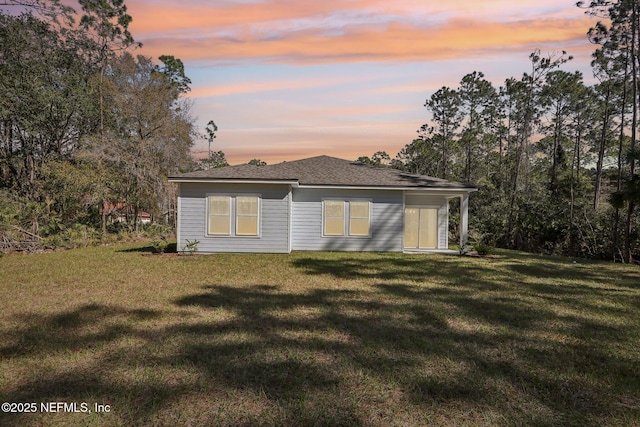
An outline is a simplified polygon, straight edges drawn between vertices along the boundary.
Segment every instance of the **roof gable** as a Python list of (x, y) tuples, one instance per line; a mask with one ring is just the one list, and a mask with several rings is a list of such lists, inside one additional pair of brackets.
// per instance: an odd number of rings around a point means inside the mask
[(284, 162), (272, 165), (258, 166), (244, 164), (188, 173), (168, 178), (174, 182), (208, 181), (295, 181), (301, 186), (330, 186), (343, 187), (438, 188), (475, 190), (473, 186), (457, 182), (421, 175), (417, 175), (390, 168), (373, 166), (361, 163), (323, 155), (294, 161)]

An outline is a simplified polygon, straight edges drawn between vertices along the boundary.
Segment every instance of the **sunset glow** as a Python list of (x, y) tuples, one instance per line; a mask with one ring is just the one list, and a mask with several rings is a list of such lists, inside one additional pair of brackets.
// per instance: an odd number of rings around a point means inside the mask
[[(349, 159), (383, 150), (393, 156), (416, 136), (416, 130), (428, 119), (423, 104), (434, 90), (445, 85), (455, 87), (465, 74), (480, 70), (498, 87), (509, 77), (519, 77), (528, 70), (528, 55), (536, 48), (547, 54), (564, 50), (575, 57), (564, 69), (583, 71), (586, 80), (590, 80), (589, 57), (593, 47), (586, 38), (586, 31), (595, 23), (569, 0), (491, 0), (480, 2), (465, 0), (442, 1), (424, 0), (324, 0), (320, 2), (297, 0), (237, 0), (207, 1), (130, 0), (126, 3), (134, 21), (130, 28), (135, 38), (145, 44), (139, 53), (156, 58), (163, 53), (173, 55), (184, 60), (187, 74), (193, 81), (190, 96), (199, 129), (203, 130), (208, 120), (214, 120), (219, 128), (214, 148), (225, 152), (229, 162), (236, 165), (257, 157), (270, 163), (318, 154), (326, 154)], [(202, 157), (206, 150), (204, 140), (193, 149), (197, 157)]]

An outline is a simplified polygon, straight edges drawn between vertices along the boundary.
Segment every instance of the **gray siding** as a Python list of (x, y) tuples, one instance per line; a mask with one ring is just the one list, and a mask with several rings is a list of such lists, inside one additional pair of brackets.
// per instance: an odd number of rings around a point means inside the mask
[[(399, 191), (321, 189), (300, 189), (293, 189), (292, 218), (291, 228), (292, 236), (292, 250), (299, 250), (366, 251), (402, 251), (403, 227), (403, 193)], [(322, 237), (322, 202), (324, 198), (355, 199), (370, 199), (372, 203), (370, 217), (371, 237), (332, 236), (328, 237)]]
[[(289, 239), (289, 185), (249, 185), (227, 184), (181, 183), (179, 192), (178, 235), (178, 251), (186, 244), (186, 240), (199, 240), (198, 251), (206, 253), (227, 252), (247, 252), (286, 253), (290, 252)], [(250, 194), (257, 194), (261, 195), (260, 224), (260, 237), (250, 237), (206, 236), (206, 200), (207, 194), (217, 193), (233, 195)]]

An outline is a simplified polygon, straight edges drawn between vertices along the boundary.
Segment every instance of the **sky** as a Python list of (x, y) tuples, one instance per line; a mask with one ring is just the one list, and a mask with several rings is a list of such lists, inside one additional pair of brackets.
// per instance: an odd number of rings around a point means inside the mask
[[(349, 159), (385, 150), (393, 157), (417, 136), (416, 130), (429, 119), (424, 102), (441, 86), (457, 87), (463, 75), (480, 70), (497, 88), (509, 77), (520, 78), (530, 67), (529, 54), (538, 48), (544, 54), (565, 51), (575, 58), (562, 68), (568, 71), (582, 70), (588, 83), (592, 77), (589, 62), (594, 46), (586, 39), (586, 32), (596, 22), (575, 5), (575, 0), (156, 0), (126, 0), (128, 11), (133, 18), (130, 30), (136, 40), (144, 44), (138, 53), (157, 59), (162, 54), (173, 55), (184, 62), (187, 75), (192, 81), (189, 97), (197, 128), (203, 132), (210, 119), (219, 127), (211, 150), (222, 150), (230, 164), (245, 163), (254, 158), (273, 163), (324, 154)], [(194, 146), (195, 157), (207, 156), (207, 142), (203, 139)]]

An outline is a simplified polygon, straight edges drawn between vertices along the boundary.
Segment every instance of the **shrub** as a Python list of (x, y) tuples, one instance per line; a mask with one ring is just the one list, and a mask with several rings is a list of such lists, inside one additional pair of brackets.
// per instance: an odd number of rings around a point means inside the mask
[(150, 224), (146, 224), (141, 227), (141, 234), (145, 237), (151, 238), (159, 235), (164, 236), (168, 236), (173, 234), (173, 230), (171, 226), (166, 224), (161, 224), (154, 223)]
[(158, 254), (164, 253), (168, 245), (168, 243), (164, 237), (163, 237), (158, 240), (154, 240), (151, 244), (153, 248), (154, 253), (160, 253)]
[(486, 243), (480, 243), (474, 244), (474, 248), (478, 254), (479, 255), (484, 256), (488, 255), (492, 252), (493, 248), (493, 247)]
[(69, 249), (79, 247), (95, 246), (101, 243), (102, 236), (100, 232), (93, 228), (82, 224), (76, 223), (65, 229), (57, 235), (64, 241), (64, 246)]
[(186, 243), (182, 249), (181, 253), (186, 254), (192, 254), (196, 252), (197, 252), (200, 241), (199, 240), (195, 240), (191, 241), (188, 239), (186, 239)]
[(477, 232), (471, 231), (469, 237), (472, 245), (477, 254), (481, 256), (485, 256), (490, 254), (493, 250), (495, 246), (495, 243), (489, 234), (482, 234)]

